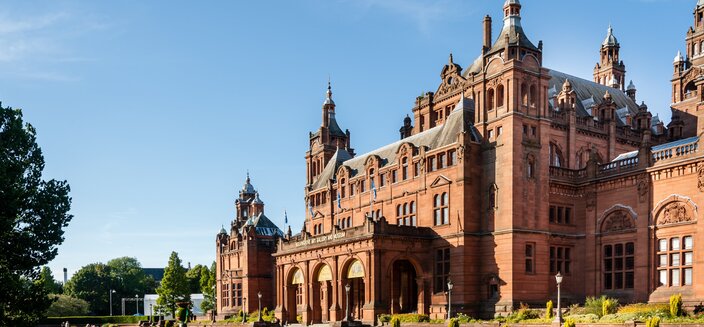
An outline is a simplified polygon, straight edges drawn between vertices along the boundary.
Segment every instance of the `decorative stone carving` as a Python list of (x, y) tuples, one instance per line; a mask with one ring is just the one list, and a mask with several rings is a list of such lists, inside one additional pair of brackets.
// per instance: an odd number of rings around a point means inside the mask
[(704, 192), (704, 162), (700, 162), (697, 166), (697, 173), (698, 179), (697, 177), (698, 189), (701, 191), (699, 192)]
[(647, 179), (647, 175), (642, 175), (638, 177), (637, 188), (639, 200), (642, 203), (646, 201), (647, 196), (649, 189), (649, 184)]
[(602, 233), (614, 232), (635, 229), (635, 224), (632, 218), (628, 214), (623, 211), (619, 210), (610, 214), (610, 215), (606, 217), (602, 224), (601, 229)]
[(462, 144), (461, 143), (457, 151), (457, 158), (459, 163), (462, 163), (463, 161), (464, 154), (465, 150), (465, 146)]
[(688, 212), (687, 207), (684, 203), (680, 202), (674, 202), (667, 205), (662, 211), (659, 219), (657, 223), (659, 225), (672, 224), (676, 223), (692, 221), (692, 216)]

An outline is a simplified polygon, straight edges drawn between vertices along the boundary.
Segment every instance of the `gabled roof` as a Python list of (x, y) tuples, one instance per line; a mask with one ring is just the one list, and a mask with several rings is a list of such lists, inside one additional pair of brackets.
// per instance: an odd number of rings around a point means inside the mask
[[(329, 179), (335, 180), (337, 171), (340, 166), (347, 166), (351, 171), (351, 177), (361, 174), (366, 174), (364, 167), (367, 160), (370, 156), (377, 156), (381, 158), (382, 166), (387, 166), (397, 162), (397, 149), (404, 143), (409, 143), (417, 147), (425, 146), (429, 149), (434, 149), (455, 143), (458, 141), (458, 133), (467, 131), (474, 140), (479, 140), (479, 134), (472, 125), (473, 119), (474, 101), (463, 97), (461, 101), (451, 113), (444, 124), (400, 140), (359, 156), (352, 158), (347, 151), (339, 149), (333, 157), (328, 163), (316, 182), (313, 185), (312, 190), (323, 188)], [(343, 160), (345, 155), (351, 157)]]

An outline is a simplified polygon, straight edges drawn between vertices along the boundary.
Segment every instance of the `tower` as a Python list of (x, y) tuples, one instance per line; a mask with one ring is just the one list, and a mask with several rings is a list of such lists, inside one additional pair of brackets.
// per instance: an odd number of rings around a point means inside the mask
[(352, 155), (354, 155), (353, 149), (350, 148), (350, 136), (349, 129), (343, 132), (336, 121), (335, 114), (336, 105), (332, 98), (332, 94), (330, 82), (329, 81), (326, 96), (322, 106), (322, 120), (321, 125), (318, 131), (310, 134), (309, 150), (306, 155), (307, 167), (307, 185), (311, 185), (321, 173), (338, 148), (347, 150)]
[(688, 29), (685, 40), (686, 46), (686, 58), (679, 51), (673, 62), (672, 93), (673, 122), (676, 116), (678, 122), (674, 126), (678, 129), (677, 133), (671, 134), (672, 138), (694, 136), (704, 131), (704, 82), (702, 70), (704, 63), (704, 0), (699, 0), (695, 6), (693, 26)]
[(620, 45), (613, 33), (613, 28), (609, 25), (606, 37), (602, 43), (600, 50), (600, 60), (596, 65), (594, 69), (594, 82), (616, 88), (624, 91), (625, 76), (626, 72), (624, 63), (619, 56)]

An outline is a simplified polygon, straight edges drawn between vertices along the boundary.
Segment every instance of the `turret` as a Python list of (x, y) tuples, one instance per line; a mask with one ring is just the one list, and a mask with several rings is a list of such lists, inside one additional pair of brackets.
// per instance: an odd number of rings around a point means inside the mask
[(626, 94), (631, 100), (635, 102), (636, 100), (636, 88), (632, 80), (629, 83), (629, 84), (626, 89)]
[(613, 28), (609, 25), (606, 36), (600, 47), (600, 60), (596, 65), (594, 69), (594, 82), (622, 90), (624, 90), (625, 76), (625, 66), (619, 56), (620, 48), (620, 44), (613, 33)]

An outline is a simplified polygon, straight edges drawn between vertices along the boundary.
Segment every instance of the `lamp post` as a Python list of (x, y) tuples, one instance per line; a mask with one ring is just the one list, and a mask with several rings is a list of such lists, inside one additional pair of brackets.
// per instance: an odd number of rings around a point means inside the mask
[(243, 297), (243, 301), (242, 314), (243, 319), (242, 320), (243, 323), (246, 323), (246, 297)]
[(259, 317), (258, 321), (261, 322), (263, 321), (262, 316), (262, 310), (261, 303), (262, 295), (260, 291), (257, 293), (259, 304), (258, 302), (259, 310)]
[(112, 288), (109, 292), (109, 298), (110, 312), (110, 316), (113, 316), (112, 296), (112, 294), (116, 293), (117, 292), (113, 289)]
[(350, 291), (351, 287), (349, 283), (349, 282), (345, 285), (346, 297), (346, 313), (344, 321), (350, 321)]
[(137, 315), (139, 315), (139, 307), (138, 305), (139, 301), (138, 294), (135, 294), (136, 311)]
[(448, 278), (447, 284), (448, 292), (448, 318), (449, 320), (452, 316), (451, 311), (451, 294), (453, 286), (452, 280)]
[(555, 277), (557, 285), (557, 313), (555, 318), (553, 322), (555, 323), (562, 324), (561, 308), (561, 304), (560, 300), (561, 296), (560, 292), (560, 288), (563, 278), (563, 277), (559, 271)]

